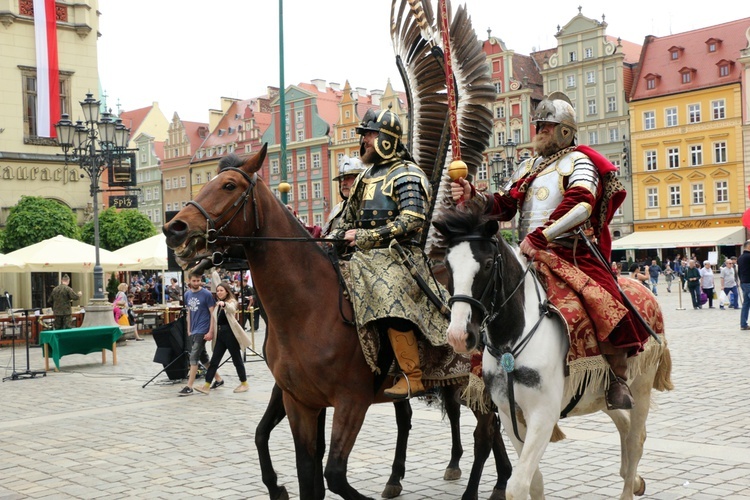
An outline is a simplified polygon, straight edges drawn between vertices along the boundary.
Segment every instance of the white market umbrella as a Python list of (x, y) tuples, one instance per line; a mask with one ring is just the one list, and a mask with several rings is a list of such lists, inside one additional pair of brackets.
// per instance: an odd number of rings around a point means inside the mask
[(166, 236), (162, 233), (121, 248), (113, 252), (114, 255), (119, 256), (122, 261), (133, 261), (132, 264), (123, 265), (120, 270), (136, 271), (139, 270), (163, 270), (168, 269)]
[[(86, 243), (59, 235), (52, 238), (39, 242), (7, 254), (6, 257), (14, 258), (25, 263), (25, 271), (40, 272), (57, 272), (92, 273), (95, 263), (95, 247)], [(104, 249), (100, 249), (100, 263), (104, 271), (117, 271), (128, 265), (134, 264), (134, 260), (124, 258)]]
[(16, 258), (9, 255), (0, 254), (0, 273), (6, 273), (4, 272), (13, 273), (25, 271), (26, 265), (22, 260)]

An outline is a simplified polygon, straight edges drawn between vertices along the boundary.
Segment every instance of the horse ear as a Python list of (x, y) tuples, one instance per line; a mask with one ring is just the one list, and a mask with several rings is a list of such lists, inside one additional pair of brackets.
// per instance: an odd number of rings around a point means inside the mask
[(239, 167), (251, 175), (258, 171), (262, 167), (267, 151), (267, 143), (264, 143), (260, 150), (254, 156), (247, 160)]
[(484, 237), (491, 237), (497, 234), (499, 227), (498, 221), (494, 220), (489, 220), (484, 227)]

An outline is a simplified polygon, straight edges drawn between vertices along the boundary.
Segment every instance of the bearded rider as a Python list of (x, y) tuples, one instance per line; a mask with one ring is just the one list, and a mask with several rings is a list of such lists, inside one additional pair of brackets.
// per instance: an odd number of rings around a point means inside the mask
[[(538, 250), (548, 250), (583, 271), (608, 292), (618, 302), (623, 302), (613, 274), (592, 253), (584, 242), (577, 241), (579, 228), (598, 245), (607, 263), (610, 258), (611, 239), (608, 226), (614, 213), (624, 199), (625, 192), (615, 175), (616, 169), (608, 160), (591, 148), (574, 145), (577, 128), (574, 109), (569, 99), (563, 93), (555, 92), (538, 105), (533, 120), (536, 125), (536, 135), (533, 142), (537, 155), (521, 163), (511, 179), (506, 192), (495, 193), (489, 201), (488, 211), (502, 220), (510, 220), (518, 213), (522, 253), (532, 260)], [(627, 357), (639, 353), (649, 334), (629, 310), (605, 340), (599, 339), (599, 346), (610, 367), (609, 385), (606, 395), (608, 409), (631, 409), (634, 402), (627, 383)], [(451, 195), (455, 201), (485, 195), (478, 193), (470, 183), (462, 178), (451, 184)]]
[(339, 164), (339, 175), (332, 180), (339, 182), (339, 194), (343, 200), (334, 206), (323, 229), (323, 235), (326, 236), (332, 232), (338, 225), (343, 214), (343, 210), (350, 194), (351, 189), (357, 176), (366, 169), (359, 158), (351, 158), (344, 155)]
[(356, 179), (338, 227), (332, 232), (331, 237), (345, 240), (349, 250), (354, 250), (349, 260), (352, 288), (352, 301), (359, 328), (375, 325), (378, 331), (387, 335), (399, 366), (406, 376), (398, 377), (393, 387), (384, 391), (387, 396), (396, 399), (404, 399), (424, 394), (417, 342), (418, 333), (434, 345), (444, 345), (447, 323), (431, 305), (405, 266), (394, 258), (389, 246), (395, 239), (417, 264), (421, 272), (427, 272), (422, 250), (419, 246), (420, 236), (425, 227), (431, 192), (426, 175), (417, 165), (406, 159), (410, 156), (401, 143), (402, 129), (398, 116), (387, 109), (379, 112), (371, 110), (366, 113), (357, 133), (361, 135), (361, 161), (368, 166)]

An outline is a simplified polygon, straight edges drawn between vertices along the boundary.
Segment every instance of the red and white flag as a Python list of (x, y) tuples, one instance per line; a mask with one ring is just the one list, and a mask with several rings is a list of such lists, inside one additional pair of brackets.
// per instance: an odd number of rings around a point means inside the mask
[(33, 0), (37, 70), (37, 137), (56, 137), (54, 124), (60, 120), (60, 94), (56, 16), (55, 0)]

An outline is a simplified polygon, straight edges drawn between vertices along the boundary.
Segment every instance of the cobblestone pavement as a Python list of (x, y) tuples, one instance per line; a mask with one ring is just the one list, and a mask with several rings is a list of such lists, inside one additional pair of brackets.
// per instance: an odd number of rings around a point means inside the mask
[[(231, 391), (238, 381), (230, 362), (222, 368), (228, 384), (207, 396), (176, 397), (181, 385), (168, 385), (163, 375), (146, 388), (140, 387), (162, 368), (152, 362), (155, 346), (150, 336), (145, 342), (130, 342), (118, 349), (119, 365), (102, 365), (100, 354), (65, 356), (61, 361), (61, 371), (39, 378), (0, 383), (0, 500), (27, 498), (266, 498), (254, 444), (254, 429), (265, 408), (273, 381), (264, 363), (247, 363), (252, 391), (239, 395)], [(674, 365), (672, 376), (676, 389), (670, 393), (654, 393), (655, 406), (650, 414), (646, 447), (639, 471), (647, 481), (646, 499), (703, 499), (750, 498), (750, 405), (748, 398), (747, 366), (750, 362), (750, 333), (739, 329), (739, 310), (691, 309), (688, 294), (681, 294), (685, 310), (678, 310), (677, 286), (668, 294), (663, 282), (659, 288)], [(619, 439), (612, 422), (603, 414), (563, 421), (561, 425), (569, 439), (549, 446), (541, 463), (547, 498), (612, 498), (620, 496)], [(442, 481), (443, 471), (449, 459), (449, 428), (439, 411), (416, 401), (403, 500), (459, 498), (465, 486), (472, 459), (473, 417), (465, 410), (462, 431), (465, 453), (461, 463), (465, 477), (453, 482)], [(379, 497), (389, 473), (396, 432), (392, 406), (386, 404), (371, 408), (349, 461), (349, 477), (352, 485), (368, 496)], [(298, 496), (292, 439), (286, 420), (272, 434), (271, 451), (280, 480), (294, 497)], [(489, 459), (480, 490), (480, 498), (488, 498), (495, 480), (494, 463)], [(0, 357), (5, 376), (11, 373), (10, 348), (1, 348)], [(41, 349), (31, 348), (31, 369), (43, 369)], [(25, 369), (25, 351), (18, 349), (17, 369)]]

